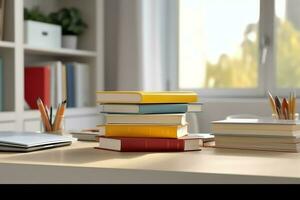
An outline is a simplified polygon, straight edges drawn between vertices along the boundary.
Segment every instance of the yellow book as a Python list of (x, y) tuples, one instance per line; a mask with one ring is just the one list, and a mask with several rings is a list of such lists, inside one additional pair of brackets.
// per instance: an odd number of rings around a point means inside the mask
[(198, 102), (197, 93), (193, 92), (179, 91), (181, 92), (155, 92), (133, 91), (99, 91), (97, 92), (96, 93), (97, 99), (97, 103), (132, 103), (145, 104), (149, 103), (153, 104), (157, 103), (187, 103)]
[(101, 136), (102, 135), (109, 137), (137, 137), (158, 138), (178, 138), (184, 136), (188, 134), (187, 127), (187, 125), (182, 126), (172, 125), (153, 125), (125, 124), (109, 124), (107, 125), (101, 126), (99, 131)]

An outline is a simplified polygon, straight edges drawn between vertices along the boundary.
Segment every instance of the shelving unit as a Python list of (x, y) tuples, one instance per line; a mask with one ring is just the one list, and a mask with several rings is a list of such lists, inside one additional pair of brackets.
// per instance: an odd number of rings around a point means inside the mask
[(15, 44), (13, 42), (1, 41), (0, 42), (0, 48), (15, 48)]
[(56, 56), (61, 56), (80, 57), (95, 57), (97, 56), (97, 52), (96, 51), (78, 50), (67, 49), (63, 48), (57, 49), (49, 49), (45, 48), (31, 47), (27, 45), (25, 45), (24, 48), (26, 53), (40, 55), (46, 55), (51, 56), (49, 55)]
[[(6, 0), (4, 23), (4, 39), (0, 43), (0, 56), (3, 60), (4, 108), (0, 113), (0, 130), (16, 130), (35, 131), (40, 129), (39, 111), (35, 110), (26, 110), (24, 100), (24, 66), (32, 62), (45, 62), (55, 60), (59, 60), (63, 62), (81, 62), (88, 63), (91, 71), (90, 90), (91, 99), (95, 99), (95, 90), (104, 90), (103, 47), (103, 0), (89, 0), (88, 2), (79, 0)], [(80, 10), (83, 18), (88, 23), (88, 30), (78, 38), (78, 49), (74, 50), (73, 49), (57, 48), (59, 49), (34, 47), (24, 43), (24, 25), (23, 12), (24, 8), (32, 8), (36, 6), (45, 13), (56, 11), (64, 7), (75, 7)], [(97, 112), (96, 104), (92, 103), (89, 107), (72, 108), (68, 108), (65, 115), (67, 129), (73, 129), (86, 128), (100, 123), (101, 119)]]

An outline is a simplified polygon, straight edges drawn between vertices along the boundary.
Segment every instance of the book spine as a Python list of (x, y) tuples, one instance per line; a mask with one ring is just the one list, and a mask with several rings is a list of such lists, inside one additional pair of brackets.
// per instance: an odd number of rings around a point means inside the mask
[(62, 72), (63, 74), (62, 70), (63, 70), (62, 64), (59, 60), (56, 64), (56, 97), (57, 105), (63, 101), (63, 91), (62, 76)]
[(47, 67), (25, 67), (25, 99), (31, 109), (37, 109), (37, 105), (36, 101), (39, 97), (43, 101), (44, 105), (50, 106), (50, 69)]
[(163, 152), (170, 151), (168, 152), (180, 151), (184, 151), (184, 140), (170, 139), (166, 139), (138, 138), (133, 138), (129, 139), (125, 138), (126, 139), (121, 139), (121, 151), (126, 152)]
[(58, 102), (56, 100), (56, 81), (57, 79), (56, 74), (56, 70), (55, 63), (51, 63), (53, 64), (49, 65), (50, 67), (50, 91), (51, 105), (55, 107), (57, 106)]
[(141, 103), (188, 103), (197, 102), (197, 95), (163, 95), (157, 94), (155, 95), (141, 95)]
[(64, 64), (62, 64), (62, 101), (67, 100), (67, 78), (66, 65)]
[(142, 115), (133, 115), (135, 114), (129, 115), (123, 115), (105, 114), (105, 123), (108, 124), (129, 124), (154, 125), (185, 125), (186, 123), (186, 119), (185, 114), (179, 115), (162, 116), (159, 114), (154, 114), (148, 115), (150, 114)]
[(146, 125), (111, 125), (109, 124), (105, 126), (105, 136), (110, 137), (137, 137), (158, 138), (177, 138), (177, 126), (168, 126), (160, 125), (162, 126)]
[(70, 107), (75, 107), (75, 94), (74, 83), (75, 85), (74, 80), (74, 69), (73, 64), (69, 63), (67, 65), (66, 63), (67, 75), (67, 106)]
[(83, 107), (88, 106), (90, 105), (90, 101), (89, 97), (90, 97), (89, 91), (90, 91), (89, 83), (90, 79), (89, 74), (89, 67), (87, 64), (81, 63), (74, 63), (74, 71), (75, 91), (75, 107)]
[(4, 79), (3, 74), (3, 60), (0, 56), (0, 111), (3, 111), (3, 98), (4, 98), (3, 93), (4, 89), (3, 91), (4, 84), (3, 86), (3, 77)]
[(142, 114), (147, 114), (164, 113), (183, 113), (187, 112), (188, 105), (186, 104), (166, 104), (164, 105), (140, 105), (139, 108), (139, 113)]

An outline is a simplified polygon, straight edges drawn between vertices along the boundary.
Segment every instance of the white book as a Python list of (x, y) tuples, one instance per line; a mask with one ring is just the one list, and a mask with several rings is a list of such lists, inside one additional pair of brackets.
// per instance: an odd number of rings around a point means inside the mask
[(218, 138), (216, 138), (215, 147), (220, 148), (225, 148), (240, 149), (259, 150), (275, 151), (292, 152), (299, 152), (300, 148), (300, 143), (273, 143), (267, 142), (269, 143), (248, 142), (239, 142), (223, 141), (219, 141)]
[(264, 119), (229, 119), (227, 120), (213, 121), (211, 126), (213, 134), (218, 135), (232, 135), (263, 136), (291, 136), (295, 137), (300, 135), (300, 121), (296, 120), (286, 120)]
[(108, 113), (116, 113), (121, 114), (125, 113), (140, 114), (157, 114), (176, 113), (197, 112), (201, 112), (202, 110), (202, 103), (191, 103), (187, 104), (102, 104), (98, 105), (98, 108), (99, 112)]
[(216, 135), (215, 138), (216, 142), (222, 143), (226, 142), (235, 143), (253, 143), (260, 144), (273, 143), (282, 144), (280, 143), (291, 144), (300, 143), (300, 137), (278, 137), (274, 136), (270, 137), (264, 136), (242, 136), (224, 135)]
[(91, 105), (91, 99), (90, 101), (91, 92), (90, 83), (89, 85), (90, 79), (90, 67), (88, 64), (82, 63), (74, 62), (74, 73), (75, 93), (75, 107), (87, 107)]
[(63, 67), (62, 62), (58, 61), (54, 64), (56, 64), (55, 68), (56, 72), (56, 80), (57, 78), (56, 85), (56, 105), (57, 107), (59, 103), (60, 104), (63, 100), (63, 83), (62, 79), (63, 71), (62, 73)]
[(74, 137), (81, 141), (98, 141), (98, 137), (104, 135), (99, 132), (89, 131), (70, 131), (70, 134)]
[(126, 114), (105, 114), (105, 120), (107, 124), (153, 124), (174, 125), (183, 125), (187, 124), (186, 118), (186, 114), (148, 114), (144, 115)]

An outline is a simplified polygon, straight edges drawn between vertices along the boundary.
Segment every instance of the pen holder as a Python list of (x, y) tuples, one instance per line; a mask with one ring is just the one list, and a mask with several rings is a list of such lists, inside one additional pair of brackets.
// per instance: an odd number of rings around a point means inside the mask
[[(65, 118), (63, 115), (59, 117), (58, 116), (57, 121), (54, 121), (51, 127), (51, 130), (47, 130), (42, 120), (40, 120), (40, 132), (44, 132), (56, 134), (63, 135), (65, 130)], [(54, 118), (55, 120), (55, 115)]]
[[(292, 114), (289, 115), (289, 118), (293, 120), (299, 120), (299, 113), (295, 113), (294, 115), (294, 119), (292, 119)], [(278, 120), (277, 115), (276, 114), (272, 114), (272, 119), (274, 119)], [(286, 120), (284, 119), (279, 119), (282, 120)]]

